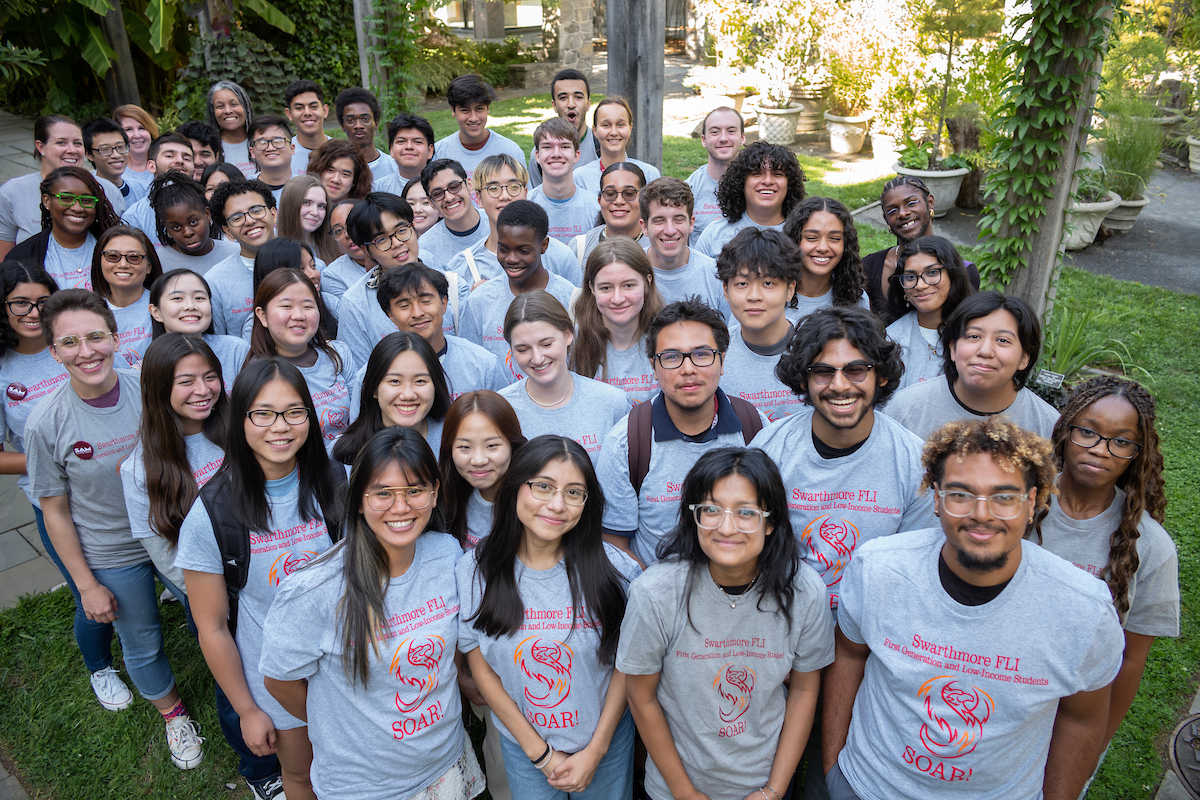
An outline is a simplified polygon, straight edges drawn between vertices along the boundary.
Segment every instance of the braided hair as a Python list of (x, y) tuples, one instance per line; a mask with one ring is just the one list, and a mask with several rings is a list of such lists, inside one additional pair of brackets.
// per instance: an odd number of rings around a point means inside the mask
[(1156, 405), (1153, 397), (1147, 389), (1132, 380), (1113, 376), (1099, 376), (1081, 385), (1073, 392), (1054, 427), (1051, 438), (1054, 454), (1060, 470), (1064, 466), (1066, 445), (1070, 438), (1070, 428), (1076, 418), (1095, 402), (1106, 397), (1121, 397), (1127, 400), (1137, 412), (1141, 448), (1116, 483), (1126, 494), (1119, 526), (1110, 536), (1109, 561), (1102, 574), (1113, 595), (1115, 608), (1123, 619), (1130, 607), (1128, 595), (1131, 578), (1141, 566), (1136, 544), (1140, 535), (1138, 525), (1144, 511), (1161, 524), (1164, 519), (1166, 503), (1163, 474), (1163, 461), (1156, 426)]
[(166, 210), (180, 206), (195, 210), (206, 215), (208, 208), (203, 185), (181, 171), (171, 170), (165, 174), (154, 179), (151, 185), (148, 196), (149, 203), (155, 214), (155, 234), (160, 243), (169, 247), (175, 244), (166, 229)]
[[(94, 176), (86, 170), (77, 166), (63, 166), (52, 171), (39, 185), (39, 191), (41, 196), (51, 196), (55, 193), (54, 186), (63, 178), (76, 178), (85, 184), (92, 195), (98, 198), (93, 222), (87, 230), (97, 239), (109, 228), (121, 222), (104, 191)], [(52, 226), (52, 217), (48, 208), (42, 204), (40, 220), (42, 230), (50, 230)]]

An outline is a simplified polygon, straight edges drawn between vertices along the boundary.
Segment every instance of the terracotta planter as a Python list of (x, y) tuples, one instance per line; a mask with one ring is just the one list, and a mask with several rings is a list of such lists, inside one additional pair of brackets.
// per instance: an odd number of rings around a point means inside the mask
[(1144, 207), (1149, 204), (1149, 197), (1145, 197), (1135, 200), (1128, 200), (1122, 199), (1121, 203), (1104, 218), (1103, 222), (1113, 233), (1125, 233), (1129, 231)]
[(803, 109), (795, 104), (782, 109), (758, 107), (755, 108), (758, 118), (759, 139), (771, 144), (790, 145), (795, 142), (798, 122)]
[(1109, 213), (1118, 207), (1122, 200), (1120, 196), (1110, 191), (1104, 199), (1095, 203), (1072, 203), (1066, 211), (1063, 239), (1063, 245), (1066, 250), (1072, 251), (1085, 249), (1093, 242), (1099, 227)]
[(826, 100), (827, 87), (806, 87), (792, 86), (791, 99), (793, 105), (799, 105), (802, 109), (798, 122), (797, 131), (805, 133), (819, 131)]
[(960, 190), (963, 178), (971, 171), (967, 168), (962, 168), (950, 170), (919, 170), (904, 168), (898, 163), (894, 163), (891, 168), (898, 174), (920, 178), (926, 185), (935, 199), (934, 218), (943, 217), (954, 206)]
[(1200, 172), (1200, 140), (1192, 136), (1188, 136), (1186, 139), (1189, 151), (1189, 167), (1192, 172)]
[(840, 116), (825, 110), (823, 115), (826, 122), (826, 127), (830, 135), (830, 147), (833, 152), (841, 154), (854, 154), (860, 152), (864, 144), (871, 117), (870, 113), (854, 116)]

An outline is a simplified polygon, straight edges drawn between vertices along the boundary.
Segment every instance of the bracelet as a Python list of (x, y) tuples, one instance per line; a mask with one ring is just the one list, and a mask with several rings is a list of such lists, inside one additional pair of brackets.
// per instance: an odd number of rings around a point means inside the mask
[(770, 797), (765, 793), (764, 788), (760, 788), (758, 791), (761, 793), (764, 798), (764, 800), (770, 800)]
[(552, 749), (549, 743), (547, 741), (545, 751), (536, 759), (530, 759), (532, 764), (536, 767), (538, 763), (544, 761), (550, 754)]
[(774, 796), (776, 800), (782, 800), (782, 798), (776, 790), (775, 790), (769, 783), (765, 785), (765, 788), (769, 789)]
[(547, 746), (548, 750), (546, 754), (534, 764), (536, 769), (541, 770), (548, 766), (555, 751), (549, 744)]

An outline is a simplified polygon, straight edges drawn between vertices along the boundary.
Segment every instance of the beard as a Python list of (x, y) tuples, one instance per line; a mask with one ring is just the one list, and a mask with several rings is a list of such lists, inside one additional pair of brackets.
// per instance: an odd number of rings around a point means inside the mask
[(1004, 568), (1009, 558), (1009, 551), (987, 558), (980, 558), (959, 547), (954, 546), (957, 562), (966, 570), (977, 573), (990, 573)]

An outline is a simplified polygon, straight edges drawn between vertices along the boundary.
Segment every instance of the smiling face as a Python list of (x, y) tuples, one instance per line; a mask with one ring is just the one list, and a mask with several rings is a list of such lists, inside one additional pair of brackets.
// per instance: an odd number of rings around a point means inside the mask
[(341, 249), (354, 260), (360, 262), (368, 257), (359, 246), (353, 242), (346, 229), (346, 221), (353, 206), (349, 204), (336, 206), (330, 214), (330, 227), (331, 233)]
[(48, 287), (35, 283), (23, 282), (17, 284), (4, 300), (8, 302), (24, 301), (33, 304), (25, 315), (19, 316), (9, 307), (5, 306), (9, 328), (15, 332), (18, 340), (18, 348), (40, 352), (45, 347), (45, 343), (41, 321), (41, 313), (35, 305), (46, 301), (51, 294)]
[(329, 113), (328, 105), (323, 103), (318, 97), (316, 93), (311, 91), (301, 93), (295, 96), (285, 109), (285, 114), (301, 133), (308, 136), (313, 136), (323, 132), (323, 124)]
[[(844, 447), (866, 439), (872, 430), (874, 418), (873, 409), (877, 387), (886, 383), (877, 381), (874, 370), (870, 370), (862, 383), (852, 383), (842, 371), (837, 371), (828, 385), (818, 385), (810, 376), (808, 380), (807, 402), (815, 409), (812, 422), (814, 432), (824, 443), (837, 447)], [(848, 339), (835, 339), (828, 342), (812, 364), (840, 368), (853, 364), (871, 364), (869, 360)]]
[(400, 492), (391, 506), (383, 511), (378, 511), (365, 501), (361, 502), (360, 509), (367, 526), (387, 553), (395, 577), (404, 572), (411, 563), (417, 539), (426, 528), (436, 506), (438, 485), (430, 487), (420, 481), (397, 461), (393, 460), (379, 470), (367, 484), (367, 493), (385, 488), (425, 486), (433, 491), (429, 505), (422, 509), (413, 509)]
[(650, 200), (648, 219), (640, 220), (641, 229), (648, 238), (652, 249), (663, 259), (668, 261), (680, 257), (688, 245), (689, 236), (694, 228), (695, 216), (688, 214), (686, 206), (666, 205)]
[(355, 172), (355, 162), (349, 157), (334, 158), (328, 168), (321, 173), (318, 177), (326, 191), (329, 203), (334, 203), (347, 197), (353, 185)]
[(246, 111), (235, 93), (227, 89), (220, 89), (213, 94), (212, 100), (217, 123), (223, 134), (227, 132), (231, 133), (244, 134), (246, 122)]
[(260, 306), (255, 308), (255, 314), (259, 322), (268, 330), (280, 355), (293, 358), (301, 356), (308, 350), (309, 344), (320, 324), (320, 315), (316, 300), (309, 288), (301, 283), (292, 283), (268, 302), (265, 308)]
[(958, 373), (954, 388), (960, 391), (965, 388), (976, 395), (1001, 394), (1015, 391), (1013, 380), (1017, 373), (1029, 364), (1029, 356), (1024, 351), (1018, 334), (1020, 326), (1011, 312), (1001, 308), (967, 323), (962, 336), (948, 345)]
[(161, 144), (154, 160), (148, 163), (148, 168), (156, 175), (164, 175), (170, 170), (174, 169), (190, 176), (194, 171), (194, 159), (191, 147), (172, 142)]
[[(42, 195), (42, 205), (48, 209), (51, 217), (53, 229), (56, 233), (72, 236), (82, 236), (95, 221), (96, 207), (85, 209), (77, 201), (67, 208), (56, 198), (49, 195)], [(50, 187), (52, 194), (68, 193), (76, 195), (93, 195), (92, 190), (80, 179), (69, 176), (62, 176)], [(99, 200), (103, 202), (103, 195)]]
[[(418, 236), (410, 223), (401, 217), (388, 211), (380, 211), (381, 227), (375, 238), (390, 234), (397, 234), (392, 239), (390, 248), (383, 250), (371, 243), (367, 243), (367, 252), (375, 261), (385, 269), (391, 269), (418, 260)], [(399, 241), (397, 232), (407, 228), (409, 232), (407, 240)]]
[(535, 158), (544, 175), (556, 178), (569, 174), (581, 156), (577, 148), (568, 140), (545, 135), (535, 150)]
[(131, 153), (141, 159), (145, 159), (153, 138), (149, 130), (138, 120), (132, 117), (127, 116), (119, 119), (119, 123), (128, 137)]
[(774, 341), (781, 339), (788, 328), (784, 310), (795, 293), (795, 283), (762, 273), (752, 273), (745, 269), (741, 269), (724, 284), (724, 293), (734, 315), (745, 333), (765, 331), (778, 328), (779, 334)]
[(404, 128), (397, 131), (390, 144), (390, 154), (396, 163), (401, 173), (405, 175), (418, 175), (428, 162), (433, 159), (434, 151), (434, 143), (426, 140), (425, 136), (416, 128)]
[(509, 281), (514, 293), (522, 293), (528, 287), (532, 289), (544, 272), (540, 257), (548, 247), (549, 237), (539, 240), (536, 231), (530, 228), (507, 226), (502, 226), (497, 229), (497, 258)]
[(746, 141), (742, 129), (742, 120), (735, 111), (719, 111), (709, 115), (701, 134), (701, 142), (705, 147), (710, 160), (717, 163), (728, 164), (737, 154)]
[[(524, 527), (525, 547), (543, 547), (556, 544), (561, 546), (562, 537), (575, 527), (582, 515), (585, 506), (573, 506), (565, 502), (562, 492), (556, 492), (550, 500), (542, 501), (534, 497), (529, 485), (522, 485), (518, 491), (516, 509), (518, 518)], [(548, 484), (561, 490), (572, 488), (587, 491), (585, 476), (575, 464), (565, 459), (553, 459), (545, 464), (531, 480)]]
[[(1100, 439), (1092, 448), (1076, 445), (1069, 435), (1065, 443), (1063, 473), (1060, 479), (1060, 489), (1111, 490), (1120, 478), (1142, 455), (1136, 455), (1131, 459), (1114, 457), (1108, 449), (1109, 442)], [(1139, 428), (1139, 414), (1129, 399), (1119, 395), (1108, 395), (1097, 400), (1085, 408), (1071, 421), (1072, 425), (1084, 428), (1109, 439), (1118, 438), (1141, 443), (1143, 438)]]
[[(639, 180), (632, 172), (618, 170), (610, 173), (602, 179), (599, 201), (602, 217), (612, 233), (631, 232), (632, 236), (636, 236), (639, 224), (639, 203), (636, 196), (628, 200), (623, 195), (630, 190), (638, 193), (642, 187)], [(610, 189), (615, 190), (615, 196), (607, 200), (604, 193)]]
[[(295, 148), (291, 141), (291, 137), (287, 130), (278, 126), (268, 126), (255, 132), (254, 136), (250, 143), (252, 158), (262, 172), (279, 171), (290, 172), (292, 158)], [(282, 141), (277, 147), (274, 142), (281, 139)]]
[(201, 354), (190, 354), (179, 360), (176, 364), (169, 402), (172, 410), (182, 426), (185, 436), (202, 432), (204, 422), (210, 415), (218, 397), (223, 389), (217, 370)]
[(321, 276), (321, 272), (317, 269), (315, 260), (312, 254), (305, 248), (301, 248), (300, 261), (300, 268), (303, 273), (313, 284), (316, 289), (320, 292)]
[(632, 134), (631, 121), (624, 107), (616, 103), (608, 103), (597, 110), (592, 133), (600, 143), (602, 160), (610, 164), (625, 158), (625, 152)]
[(520, 323), (513, 328), (511, 334), (511, 350), (520, 370), (531, 381), (543, 386), (550, 386), (568, 371), (568, 350), (573, 342), (573, 333), (561, 330), (544, 321)]
[(483, 102), (478, 102), (463, 106), (452, 106), (452, 113), (459, 126), (459, 131), (460, 140), (467, 145), (483, 143), (488, 137), (487, 125), (489, 105)]
[(828, 281), (834, 269), (844, 255), (844, 228), (838, 217), (828, 211), (818, 211), (813, 213), (805, 223), (801, 232), (799, 244), (802, 267), (806, 275)]
[(768, 163), (763, 164), (759, 169), (746, 176), (743, 189), (747, 212), (756, 223), (763, 224), (777, 224), (783, 221), (783, 207), (788, 191), (788, 180), (786, 175), (781, 169), (777, 169)]
[(205, 183), (205, 196), (206, 200), (211, 200), (213, 194), (217, 186), (230, 180), (229, 176), (220, 171), (214, 171)]
[(80, 128), (72, 123), (66, 122), (56, 122), (48, 128), (46, 142), (35, 142), (35, 147), (42, 156), (43, 162), (52, 170), (64, 166), (84, 166), (85, 152)]
[(630, 266), (619, 262), (614, 262), (603, 267), (598, 271), (591, 287), (598, 308), (606, 326), (612, 329), (620, 329), (637, 323), (643, 307), (647, 286), (645, 278)]
[[(120, 182), (128, 163), (129, 152), (117, 152), (116, 148), (124, 148), (126, 144), (125, 139), (118, 131), (107, 131), (94, 134), (92, 138), (92, 149), (88, 154), (99, 176)], [(108, 150), (108, 156), (100, 153), (101, 149)]]
[(383, 379), (376, 389), (374, 395), (379, 404), (383, 424), (388, 427), (398, 426), (412, 428), (424, 422), (434, 402), (436, 390), (428, 367), (418, 353), (408, 349), (394, 358)]
[[(723, 356), (719, 356), (712, 365), (698, 368), (689, 357), (684, 359), (681, 366), (675, 369), (665, 369), (656, 359), (653, 363), (654, 373), (666, 402), (685, 412), (693, 412), (705, 406), (711, 406), (723, 372)], [(716, 350), (717, 346), (712, 329), (708, 325), (695, 321), (681, 321), (664, 327), (659, 331), (654, 350), (659, 353), (670, 350), (686, 353), (703, 348)]]
[(415, 296), (411, 291), (391, 299), (388, 316), (400, 331), (414, 333), (429, 341), (437, 352), (445, 343), (442, 333), (443, 318), (448, 306), (448, 298), (440, 297), (436, 289), (427, 282), (422, 282)]
[[(66, 368), (72, 386), (80, 397), (93, 398), (101, 396), (112, 388), (117, 379), (114, 369), (114, 357), (117, 347), (116, 335), (109, 328), (105, 319), (95, 312), (79, 309), (74, 309), (60, 314), (54, 321), (52, 333), (56, 342), (51, 349), (53, 357)], [(99, 331), (109, 334), (98, 344), (89, 343), (85, 337), (87, 333)], [(67, 336), (76, 336), (80, 341), (74, 348), (58, 344), (58, 340)]]
[[(700, 548), (708, 558), (710, 572), (720, 585), (737, 585), (730, 581), (741, 581), (744, 574), (752, 576), (757, 573), (758, 561), (766, 542), (766, 537), (772, 534), (774, 529), (766, 519), (752, 533), (739, 531), (730, 515), (723, 515), (719, 527), (712, 529), (697, 527)], [(753, 483), (743, 476), (735, 473), (727, 475), (716, 481), (703, 502), (731, 510), (746, 508), (762, 511)]]
[[(242, 420), (243, 434), (266, 480), (276, 480), (286, 477), (295, 469), (297, 454), (307, 439), (312, 424), (311, 413), (309, 418), (296, 425), (289, 425), (280, 414), (268, 427), (258, 427), (248, 417)], [(305, 402), (291, 385), (279, 377), (265, 383), (249, 407), (249, 411), (262, 410), (285, 412), (291, 409), (306, 408)]]
[[(236, 224), (226, 224), (223, 229), (226, 234), (237, 241), (245, 251), (255, 252), (274, 237), (277, 212), (275, 208), (269, 208), (267, 200), (256, 191), (250, 191), (230, 196), (225, 202), (224, 213), (227, 220), (236, 214), (246, 215)], [(250, 209), (261, 205), (265, 210), (263, 214), (257, 218), (251, 216)]]
[(301, 228), (307, 233), (311, 234), (319, 229), (324, 222), (326, 217), (327, 202), (325, 190), (319, 186), (313, 186), (307, 191), (301, 204), (299, 212)]
[(919, 237), (932, 234), (932, 218), (934, 207), (934, 199), (931, 194), (927, 200), (919, 189), (908, 185), (900, 185), (886, 193), (882, 200), (882, 209), (885, 222), (894, 235), (902, 242), (911, 241)]
[(486, 499), (492, 499), (511, 462), (512, 446), (487, 416), (474, 411), (462, 419), (452, 446), (452, 456), (454, 465), (459, 474), (475, 489), (479, 490)]
[[(932, 254), (919, 252), (906, 259), (903, 275), (919, 276), (914, 286), (903, 290), (906, 299), (917, 311), (927, 315), (939, 312), (949, 296), (951, 282), (948, 272)], [(928, 284), (924, 276), (931, 270), (940, 270), (940, 279), (932, 285)]]
[(428, 197), (421, 183), (417, 182), (412, 185), (404, 196), (413, 211), (414, 219), (413, 225), (416, 230), (418, 236), (433, 227), (441, 218), (440, 213)]
[(202, 255), (210, 241), (210, 218), (206, 209), (184, 203), (164, 208), (164, 220), (166, 229), (176, 248), (185, 254)]
[[(113, 290), (118, 291), (143, 286), (150, 269), (150, 261), (140, 241), (132, 236), (115, 236), (105, 245), (101, 259), (101, 272)], [(111, 253), (121, 254), (122, 256), (139, 255), (143, 256), (141, 263), (136, 266), (130, 265), (127, 259), (123, 258), (116, 263), (111, 263), (106, 256)]]
[(194, 275), (183, 275), (173, 280), (164, 290), (157, 305), (148, 307), (153, 318), (162, 323), (167, 331), (195, 335), (201, 335), (207, 330), (211, 322), (211, 306), (209, 294), (199, 277)]
[[(465, 221), (474, 209), (469, 196), (473, 190), (470, 179), (464, 179), (451, 169), (443, 169), (435, 174), (429, 181), (429, 195), (437, 196), (441, 192), (441, 197), (435, 202), (444, 220), (449, 224)], [(452, 191), (451, 186), (456, 186)]]
[[(479, 187), (478, 197), (485, 213), (494, 227), (500, 211), (515, 200), (522, 200), (527, 199), (527, 190), (511, 168), (503, 166), (492, 175), (483, 186)], [(516, 195), (512, 195), (506, 188), (495, 198), (487, 191), (487, 187), (506, 187), (514, 184), (520, 184), (521, 188)]]
[(586, 118), (590, 105), (586, 83), (581, 80), (559, 80), (554, 83), (552, 101), (555, 112), (559, 117), (566, 119), (577, 127), (581, 140), (586, 130)]
[(378, 123), (369, 104), (360, 102), (346, 104), (343, 109), (343, 115), (341, 121), (342, 128), (350, 142), (361, 148), (373, 147), (374, 138), (377, 131)]
[(191, 145), (193, 156), (193, 163), (194, 167), (192, 176), (196, 181), (200, 181), (205, 168), (212, 164), (217, 163), (217, 157), (212, 147), (206, 143), (195, 139), (189, 139)]
[(969, 492), (978, 496), (988, 496), (999, 493), (1029, 493), (1029, 498), (1021, 503), (1017, 518), (1005, 520), (995, 517), (988, 502), (976, 502), (966, 517), (955, 517), (946, 513), (945, 501), (937, 496), (935, 508), (947, 540), (941, 552), (949, 567), (967, 582), (977, 585), (994, 585), (1012, 577), (1019, 566), (1021, 558), (1021, 542), (1036, 507), (1036, 487), (1027, 487), (1024, 478), (1016, 472), (1006, 470), (988, 453), (973, 453), (965, 456), (951, 456), (945, 460), (943, 478), (935, 487), (940, 490)]

